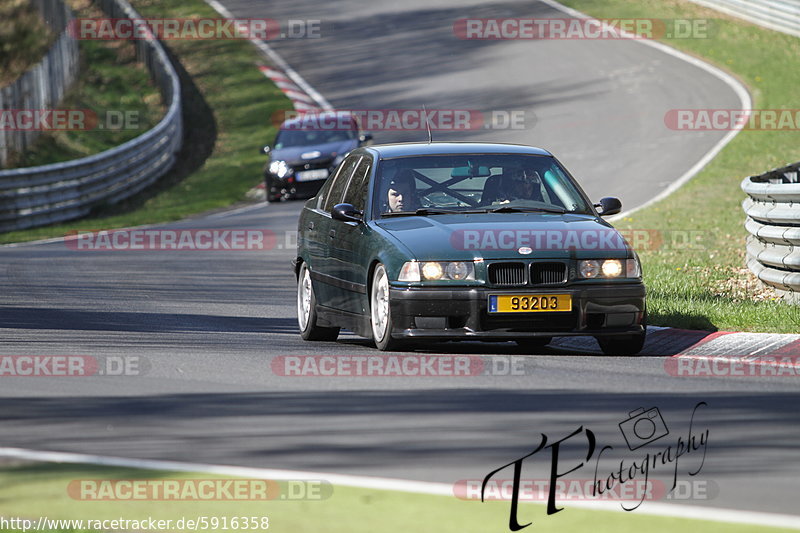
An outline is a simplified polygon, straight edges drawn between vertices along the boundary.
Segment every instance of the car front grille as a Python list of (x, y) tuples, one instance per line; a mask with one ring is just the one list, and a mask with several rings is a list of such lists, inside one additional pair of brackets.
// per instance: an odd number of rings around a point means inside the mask
[(525, 267), (524, 263), (514, 262), (508, 262), (506, 263), (491, 263), (488, 267), (489, 282), (494, 285), (510, 286), (519, 285), (523, 285), (526, 283), (525, 274)]
[(530, 264), (530, 279), (532, 284), (537, 285), (549, 285), (565, 283), (567, 280), (567, 267), (565, 263), (559, 262), (541, 262)]
[(299, 163), (292, 166), (295, 171), (311, 170), (320, 169), (326, 169), (332, 166), (333, 158), (327, 158), (325, 159), (317, 159), (312, 161)]

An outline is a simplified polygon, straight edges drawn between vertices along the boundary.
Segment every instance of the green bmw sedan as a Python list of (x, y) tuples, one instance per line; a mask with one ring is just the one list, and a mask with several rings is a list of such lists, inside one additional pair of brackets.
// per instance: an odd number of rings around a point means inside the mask
[(393, 350), (411, 341), (469, 340), (514, 341), (531, 350), (546, 345), (556, 336), (594, 336), (605, 354), (632, 355), (642, 350), (646, 333), (646, 298), (638, 256), (619, 232), (601, 218), (621, 211), (621, 201), (607, 196), (594, 205), (560, 162), (546, 150), (521, 145), (435, 142), (377, 145), (354, 150), (344, 159), (316, 196), (305, 203), (299, 219), (297, 256), (293, 262), (297, 279), (297, 314), (302, 337), (310, 341), (335, 341), (342, 327), (373, 340), (379, 350)]

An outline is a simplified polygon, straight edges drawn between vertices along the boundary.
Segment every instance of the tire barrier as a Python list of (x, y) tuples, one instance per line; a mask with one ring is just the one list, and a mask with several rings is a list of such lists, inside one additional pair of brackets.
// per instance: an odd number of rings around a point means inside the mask
[(745, 227), (748, 232), (746, 247), (748, 268), (764, 283), (775, 288), (789, 299), (796, 302), (800, 301), (800, 179), (800, 162), (785, 167), (775, 169), (761, 175), (748, 177), (740, 184), (747, 196), (742, 205), (747, 216)]
[(695, 3), (718, 10), (722, 12), (774, 30), (800, 37), (800, 1), (796, 0), (690, 0)]

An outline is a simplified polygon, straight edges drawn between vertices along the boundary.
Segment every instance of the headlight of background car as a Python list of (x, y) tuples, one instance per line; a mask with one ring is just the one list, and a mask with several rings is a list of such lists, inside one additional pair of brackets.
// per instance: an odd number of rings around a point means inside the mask
[(291, 169), (285, 161), (281, 160), (274, 160), (270, 163), (269, 170), (270, 172), (276, 175), (280, 178), (287, 176), (291, 171)]
[(398, 281), (409, 282), (446, 280), (458, 281), (467, 280), (475, 280), (474, 264), (470, 261), (440, 262), (420, 262), (414, 261), (405, 263), (402, 268), (399, 276)]
[(606, 279), (623, 278), (637, 278), (641, 277), (641, 270), (638, 258), (631, 259), (582, 260), (578, 262), (578, 276), (587, 279), (602, 278)]

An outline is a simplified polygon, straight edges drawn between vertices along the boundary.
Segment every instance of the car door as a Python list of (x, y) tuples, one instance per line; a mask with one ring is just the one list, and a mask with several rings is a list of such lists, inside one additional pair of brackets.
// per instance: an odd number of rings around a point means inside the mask
[(332, 244), (333, 238), (330, 233), (332, 229), (331, 209), (334, 205), (341, 203), (344, 192), (355, 169), (361, 157), (360, 155), (351, 155), (344, 159), (336, 173), (331, 179), (330, 185), (326, 185), (319, 196), (317, 209), (319, 216), (315, 222), (315, 230), (321, 242), (321, 251), (316, 268), (312, 269), (312, 277), (318, 304), (327, 307), (336, 307), (333, 300), (337, 295), (337, 287), (341, 282), (340, 276), (336, 275), (331, 260)]
[[(334, 306), (350, 313), (362, 314), (366, 312), (367, 300), (366, 262), (368, 258), (364, 257), (364, 250), (366, 239), (364, 234), (367, 229), (365, 224), (331, 219), (331, 226), (329, 232), (331, 236), (331, 252), (330, 263), (333, 274), (342, 281), (334, 290)], [(363, 212), (366, 204), (367, 194), (373, 164), (371, 155), (364, 154), (360, 160), (345, 190), (342, 202), (351, 204), (359, 211)]]

